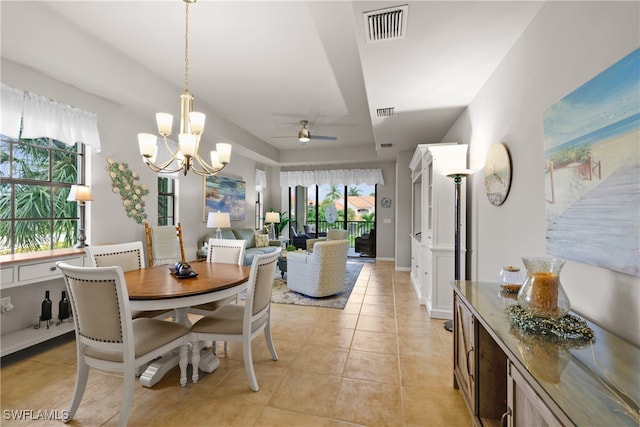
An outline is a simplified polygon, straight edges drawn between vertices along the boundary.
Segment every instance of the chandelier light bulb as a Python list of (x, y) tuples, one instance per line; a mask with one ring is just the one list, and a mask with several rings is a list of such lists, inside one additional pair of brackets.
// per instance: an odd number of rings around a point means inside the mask
[(156, 120), (158, 131), (162, 136), (170, 136), (172, 129), (173, 115), (166, 113), (156, 113)]
[(157, 146), (156, 144), (157, 138), (155, 135), (146, 133), (138, 133), (138, 140), (140, 152), (143, 157), (148, 158), (152, 157), (157, 151)]
[(196, 135), (192, 134), (179, 134), (179, 142), (180, 150), (185, 157), (192, 157), (195, 155), (197, 146), (197, 139)]
[(190, 112), (189, 117), (191, 132), (196, 135), (200, 135), (203, 133), (206, 116), (200, 112)]
[(219, 162), (223, 164), (226, 164), (230, 162), (231, 152), (231, 148), (232, 150), (231, 144), (225, 143), (217, 143), (216, 145), (216, 149), (218, 154)]

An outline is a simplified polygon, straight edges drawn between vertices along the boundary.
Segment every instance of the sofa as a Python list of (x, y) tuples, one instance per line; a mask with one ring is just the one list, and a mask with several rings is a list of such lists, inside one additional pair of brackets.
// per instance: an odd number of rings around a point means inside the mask
[(327, 240), (315, 242), (314, 252), (295, 251), (287, 253), (287, 286), (290, 290), (313, 297), (323, 297), (343, 292), (346, 268), (348, 245), (348, 240)]
[[(242, 239), (246, 241), (246, 245), (244, 261), (244, 265), (250, 266), (253, 260), (254, 256), (274, 252), (280, 247), (280, 240), (266, 240), (267, 246), (261, 246), (261, 242), (256, 242), (256, 234), (267, 236), (251, 228), (226, 228), (221, 230), (222, 238), (234, 240)], [(212, 232), (202, 237), (198, 243), (198, 256), (203, 258), (203, 245), (208, 242), (210, 238), (216, 238), (216, 234), (213, 230)], [(204, 253), (204, 257), (206, 257), (206, 250)]]

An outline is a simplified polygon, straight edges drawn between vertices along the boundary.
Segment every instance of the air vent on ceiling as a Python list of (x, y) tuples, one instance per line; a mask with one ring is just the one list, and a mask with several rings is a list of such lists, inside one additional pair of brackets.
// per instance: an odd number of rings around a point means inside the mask
[(395, 107), (386, 107), (384, 108), (380, 108), (376, 109), (376, 116), (379, 117), (388, 117), (393, 116), (396, 114)]
[(406, 32), (408, 9), (408, 5), (399, 6), (372, 11), (364, 13), (364, 22), (367, 41), (370, 43), (401, 38), (405, 38)]
[(390, 143), (381, 143), (379, 144), (379, 148), (391, 148), (393, 147), (393, 143), (389, 142)]

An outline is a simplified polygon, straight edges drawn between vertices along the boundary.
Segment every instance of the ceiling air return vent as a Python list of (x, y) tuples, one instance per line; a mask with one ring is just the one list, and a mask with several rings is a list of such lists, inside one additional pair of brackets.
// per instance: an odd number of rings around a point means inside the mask
[(388, 40), (404, 38), (406, 34), (407, 19), (408, 11), (408, 5), (404, 5), (377, 10), (364, 13), (365, 34), (368, 42), (371, 43)]
[(379, 144), (379, 148), (392, 148), (394, 144), (391, 142), (387, 142), (389, 143), (381, 143)]
[(394, 116), (396, 114), (395, 107), (387, 107), (383, 108), (380, 108), (376, 109), (376, 116), (379, 118)]

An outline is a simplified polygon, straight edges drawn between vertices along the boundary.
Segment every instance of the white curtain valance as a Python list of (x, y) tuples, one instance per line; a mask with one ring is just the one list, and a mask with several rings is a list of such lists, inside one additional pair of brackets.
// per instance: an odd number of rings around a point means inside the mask
[(282, 187), (308, 186), (317, 185), (353, 185), (366, 184), (371, 185), (380, 184), (384, 185), (383, 175), (381, 169), (345, 169), (341, 170), (323, 170), (301, 171), (290, 171), (280, 172), (280, 182)]
[(260, 187), (259, 188), (263, 189), (267, 188), (267, 181), (266, 172), (262, 170), (256, 169), (255, 172), (255, 184), (256, 188)]
[[(52, 138), (72, 146), (77, 142), (94, 147), (99, 151), (101, 147), (97, 124), (97, 114), (54, 101), (40, 95), (11, 88), (2, 83), (2, 123), (0, 131), (5, 135), (15, 138), (36, 138), (45, 137)], [(22, 132), (20, 135), (20, 119), (22, 119)]]

